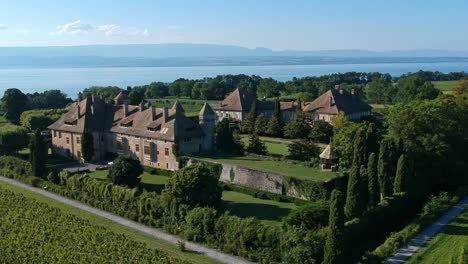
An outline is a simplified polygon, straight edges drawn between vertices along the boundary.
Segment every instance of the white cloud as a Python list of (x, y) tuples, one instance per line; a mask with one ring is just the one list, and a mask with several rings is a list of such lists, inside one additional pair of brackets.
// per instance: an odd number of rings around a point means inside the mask
[(9, 28), (3, 24), (0, 24), (0, 30), (5, 30)]
[(80, 19), (75, 21), (67, 24), (61, 25), (56, 26), (56, 31), (51, 33), (53, 35), (62, 35), (69, 34), (71, 35), (86, 34), (94, 30), (94, 28), (92, 25), (88, 24), (81, 23)]
[(102, 33), (107, 37), (119, 36), (136, 37), (141, 37), (146, 38), (150, 36), (148, 29), (141, 30), (132, 28), (124, 28), (118, 25), (113, 24), (95, 25), (80, 23), (82, 21), (78, 20), (67, 24), (56, 26), (57, 31), (50, 33), (53, 35), (57, 35), (72, 34), (70, 35), (86, 34), (91, 32), (95, 32)]

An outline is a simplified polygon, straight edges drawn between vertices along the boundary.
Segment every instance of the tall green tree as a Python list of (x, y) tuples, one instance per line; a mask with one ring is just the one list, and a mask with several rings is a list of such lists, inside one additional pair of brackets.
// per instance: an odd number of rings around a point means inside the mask
[(309, 130), (309, 128), (305, 121), (305, 116), (300, 105), (302, 104), (299, 100), (297, 109), (295, 114), (293, 118), (290, 123), (286, 125), (285, 130), (285, 136), (289, 138), (298, 138), (298, 139), (307, 137)]
[(9, 155), (24, 148), (28, 146), (28, 143), (30, 139), (27, 129), (21, 126), (11, 125), (6, 125), (1, 127), (0, 132), (0, 154), (5, 155)]
[(107, 177), (108, 180), (113, 183), (119, 185), (123, 185), (134, 188), (140, 181), (139, 176), (143, 173), (143, 169), (141, 165), (139, 160), (130, 157), (120, 156), (115, 159), (110, 167)]
[(367, 157), (372, 153), (377, 153), (379, 150), (379, 145), (380, 135), (378, 130), (375, 124), (370, 122), (367, 126), (366, 137), (366, 157)]
[(226, 118), (216, 124), (215, 133), (215, 144), (218, 151), (234, 153), (242, 152), (243, 150), (242, 142), (240, 140), (240, 136), (238, 132), (238, 127), (237, 123), (233, 120), (229, 118)]
[(326, 238), (324, 250), (324, 264), (337, 264), (346, 263), (344, 256), (345, 247), (344, 238), (344, 225), (345, 219), (343, 213), (343, 200), (341, 192), (337, 190), (333, 190), (331, 194), (330, 205), (330, 212), (328, 226), (328, 232)]
[(288, 158), (291, 159), (296, 160), (309, 161), (313, 158), (318, 158), (319, 155), (321, 150), (320, 149), (313, 141), (306, 139), (300, 139), (302, 140), (295, 141), (292, 143), (288, 145)]
[(44, 142), (43, 138), (38, 130), (35, 130), (31, 136), (29, 147), (30, 151), (30, 157), (29, 157), (31, 164), (33, 176), (43, 177), (46, 173), (47, 151), (46, 143)]
[(366, 157), (367, 149), (367, 143), (366, 139), (367, 127), (366, 125), (361, 125), (358, 129), (354, 138), (354, 145), (353, 162), (353, 166), (357, 166), (358, 168), (362, 165), (366, 164), (367, 160), (367, 155)]
[(82, 157), (85, 162), (89, 162), (92, 161), (94, 154), (94, 140), (93, 135), (91, 132), (87, 131), (83, 133), (81, 140), (81, 149)]
[(393, 189), (393, 173), (394, 169), (393, 168), (394, 164), (393, 160), (395, 149), (393, 141), (390, 139), (385, 139), (381, 141), (379, 153), (378, 164), (378, 173), (379, 185), (381, 193), (381, 198), (386, 197), (392, 195)]
[(255, 123), (257, 116), (257, 100), (254, 100), (251, 106), (250, 110), (245, 119), (241, 124), (241, 129), (243, 133), (251, 133), (254, 131), (255, 127)]
[(437, 89), (436, 89), (432, 83), (424, 80), (421, 76), (415, 75), (411, 75), (404, 77), (399, 80), (397, 86), (398, 89), (396, 94), (396, 98), (397, 102), (407, 102), (412, 100), (416, 100), (433, 99), (440, 95), (442, 93)]
[(27, 110), (28, 104), (28, 100), (27, 96), (18, 89), (14, 88), (6, 90), (3, 97), (2, 96), (1, 102), (2, 110), (4, 111), (4, 115), (7, 120), (16, 125), (20, 124), (20, 116), (23, 111)]
[(255, 121), (254, 132), (260, 135), (265, 135), (266, 133), (267, 128), (268, 124), (268, 120), (262, 115), (264, 114), (259, 114)]
[(282, 136), (283, 132), (283, 130), (281, 124), (281, 115), (280, 102), (278, 98), (275, 102), (275, 106), (274, 111), (272, 116), (268, 122), (267, 129), (266, 133), (272, 136), (278, 137)]
[(360, 174), (360, 167), (356, 166), (352, 166), (349, 175), (346, 200), (344, 210), (345, 215), (348, 219), (352, 219), (352, 218), (361, 216), (365, 208), (364, 196), (363, 189), (363, 181)]
[(329, 143), (331, 139), (333, 136), (333, 126), (327, 122), (322, 120), (319, 120), (315, 122), (309, 133), (308, 137), (312, 140), (316, 142), (323, 143)]
[(367, 169), (368, 183), (368, 207), (371, 208), (378, 204), (380, 200), (380, 194), (378, 178), (377, 173), (377, 158), (375, 152), (371, 153), (368, 159)]
[(403, 192), (407, 191), (407, 186), (410, 175), (410, 170), (407, 156), (403, 153), (398, 160), (396, 174), (394, 182), (394, 192), (396, 193)]
[(249, 143), (247, 147), (247, 151), (253, 153), (263, 155), (267, 153), (267, 150), (265, 145), (260, 139), (257, 133), (255, 132), (251, 134), (249, 138)]

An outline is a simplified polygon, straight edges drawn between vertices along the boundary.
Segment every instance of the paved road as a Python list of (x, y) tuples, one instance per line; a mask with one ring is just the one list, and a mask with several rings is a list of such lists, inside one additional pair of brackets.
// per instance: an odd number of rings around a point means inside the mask
[(449, 223), (467, 208), (468, 208), (468, 197), (465, 197), (465, 199), (455, 206), (447, 213), (436, 222), (429, 227), (423, 230), (417, 237), (412, 240), (405, 246), (400, 249), (396, 255), (386, 261), (385, 264), (399, 264), (403, 263), (413, 255), (418, 249), (422, 247), (442, 229), (446, 225)]
[[(33, 187), (8, 178), (0, 176), (0, 181), (16, 186), (29, 191), (34, 192), (55, 200), (64, 204), (72, 206), (120, 224), (134, 229), (157, 239), (163, 240), (173, 244), (176, 244), (181, 239), (175, 236), (165, 233), (161, 231), (124, 218), (115, 215), (67, 198), (58, 195), (39, 188)], [(187, 249), (206, 256), (222, 263), (234, 264), (241, 263), (252, 263), (240, 258), (219, 252), (215, 250), (187, 241), (185, 245)]]

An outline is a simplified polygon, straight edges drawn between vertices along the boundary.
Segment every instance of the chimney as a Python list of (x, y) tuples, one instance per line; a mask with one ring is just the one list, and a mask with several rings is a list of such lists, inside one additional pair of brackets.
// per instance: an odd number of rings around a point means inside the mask
[(168, 114), (169, 116), (168, 112), (168, 108), (167, 107), (163, 107), (162, 109), (163, 113), (163, 123), (166, 123), (168, 119)]
[(156, 117), (156, 108), (153, 106), (151, 106), (152, 120), (153, 121), (155, 121)]
[(125, 117), (129, 116), (128, 115), (128, 105), (126, 101), (123, 105), (124, 118)]

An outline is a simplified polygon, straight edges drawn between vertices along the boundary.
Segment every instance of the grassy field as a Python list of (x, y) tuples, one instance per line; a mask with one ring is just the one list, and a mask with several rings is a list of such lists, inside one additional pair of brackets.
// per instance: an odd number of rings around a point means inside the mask
[(453, 263), (457, 263), (458, 257), (463, 247), (465, 248), (465, 261), (467, 260), (468, 254), (468, 211), (466, 210), (461, 214), (455, 220), (441, 230), (441, 232), (436, 236), (424, 247), (419, 250), (407, 263), (411, 264), (448, 263), (451, 258), (455, 259)]
[(65, 213), (70, 214), (89, 221), (91, 224), (104, 227), (116, 233), (124, 235), (136, 241), (145, 243), (149, 248), (162, 250), (175, 257), (194, 263), (218, 263), (213, 260), (198, 254), (187, 252), (181, 252), (177, 246), (168, 243), (164, 241), (158, 240), (148, 236), (135, 230), (118, 224), (103, 218), (94, 215), (85, 211), (63, 204), (39, 194), (34, 193), (0, 182), (1, 187), (15, 192), (22, 193), (24, 196), (36, 199), (38, 201), (46, 203), (61, 210)]
[(219, 163), (225, 163), (259, 170), (269, 172), (281, 174), (287, 176), (292, 176), (297, 178), (318, 181), (326, 181), (336, 177), (335, 173), (321, 171), (318, 167), (308, 167), (301, 164), (294, 164), (290, 162), (279, 160), (266, 160), (260, 157), (248, 156), (232, 156), (220, 154), (214, 154), (209, 156), (203, 157), (201, 159), (212, 162)]
[[(296, 207), (294, 203), (284, 202), (279, 202), (271, 200), (265, 200), (256, 198), (249, 195), (233, 191), (224, 191), (222, 198), (225, 202), (225, 209), (231, 212), (231, 213), (240, 217), (255, 217), (267, 223), (274, 223), (279, 224), (279, 220), (290, 212), (290, 210)], [(165, 185), (169, 178), (168, 176), (160, 175), (152, 175), (146, 172), (142, 174), (142, 183), (144, 188), (161, 193)], [(88, 174), (92, 177), (102, 179), (106, 179), (108, 170), (100, 170)]]
[[(284, 140), (284, 141), (277, 139), (269, 137), (260, 137), (260, 139), (264, 142), (267, 149), (268, 153), (272, 155), (276, 155), (287, 156), (289, 152), (288, 151), (288, 144), (290, 144), (290, 140)], [(245, 146), (247, 146), (249, 141), (249, 135), (241, 135), (241, 139)]]
[(447, 93), (451, 92), (454, 88), (455, 84), (459, 81), (433, 81), (432, 83), (434, 84), (435, 88), (436, 88), (445, 93)]
[(219, 102), (217, 101), (210, 101), (193, 99), (183, 98), (165, 98), (163, 99), (152, 99), (148, 100), (151, 101), (152, 105), (156, 106), (157, 107), (172, 107), (175, 101), (176, 101), (177, 99), (184, 109), (187, 116), (197, 116), (201, 109), (204, 103), (207, 102), (211, 104)]
[(255, 217), (264, 222), (270, 224), (279, 224), (279, 220), (283, 217), (287, 216), (291, 210), (296, 208), (296, 205), (293, 203), (279, 202), (271, 200), (266, 200), (255, 198), (249, 195), (233, 191), (224, 191), (222, 198), (225, 202), (225, 209), (235, 215), (242, 217)]

